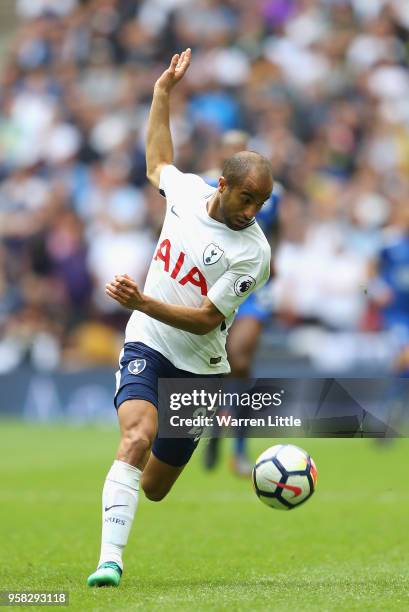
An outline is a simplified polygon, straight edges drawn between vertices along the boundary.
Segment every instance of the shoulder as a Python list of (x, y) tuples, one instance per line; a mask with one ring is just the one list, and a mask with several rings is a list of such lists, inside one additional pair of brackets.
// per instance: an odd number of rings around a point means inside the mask
[(261, 275), (269, 274), (271, 255), (271, 249), (269, 244), (263, 233), (259, 227), (254, 225), (244, 230), (236, 233), (240, 235), (234, 240), (229, 261), (229, 268), (237, 270), (248, 269), (258, 270)]
[(179, 195), (192, 195), (193, 192), (203, 196), (212, 191), (212, 188), (199, 176), (195, 174), (181, 172), (178, 168), (171, 164), (162, 166), (160, 177), (160, 192), (166, 197), (174, 195), (179, 191)]
[(250, 251), (254, 253), (257, 258), (267, 259), (270, 260), (271, 254), (271, 248), (269, 243), (264, 233), (257, 222), (255, 223), (245, 230), (244, 229), (245, 237), (244, 244), (246, 251)]

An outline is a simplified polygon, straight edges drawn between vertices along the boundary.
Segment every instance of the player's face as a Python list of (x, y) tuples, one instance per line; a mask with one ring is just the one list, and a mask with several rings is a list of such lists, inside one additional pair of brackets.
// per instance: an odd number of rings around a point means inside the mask
[(272, 178), (267, 176), (249, 176), (239, 186), (228, 186), (223, 176), (219, 180), (220, 210), (224, 223), (232, 230), (240, 230), (247, 226), (254, 218), (259, 211), (266, 200), (270, 197), (273, 186)]

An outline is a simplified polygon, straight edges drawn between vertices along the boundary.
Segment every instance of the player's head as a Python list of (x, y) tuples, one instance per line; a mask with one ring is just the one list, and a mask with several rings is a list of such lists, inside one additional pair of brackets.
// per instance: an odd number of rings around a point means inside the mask
[(236, 230), (242, 229), (251, 222), (263, 204), (271, 194), (273, 187), (273, 181), (272, 166), (266, 158), (256, 152), (248, 151), (240, 151), (227, 159), (223, 166), (222, 174), (218, 182), (218, 189), (220, 205), (220, 211), (224, 223), (230, 228)]

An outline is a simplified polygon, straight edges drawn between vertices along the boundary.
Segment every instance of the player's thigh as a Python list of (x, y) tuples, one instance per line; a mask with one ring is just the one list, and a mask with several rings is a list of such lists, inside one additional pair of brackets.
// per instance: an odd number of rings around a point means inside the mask
[(251, 359), (253, 358), (263, 326), (262, 322), (256, 318), (247, 316), (241, 318), (234, 322), (229, 332), (227, 346), (228, 354), (233, 376), (235, 375), (235, 370), (239, 370), (250, 366)]
[(158, 430), (158, 416), (156, 407), (149, 401), (141, 399), (130, 399), (121, 403), (118, 409), (118, 416), (121, 440), (118, 450), (117, 458), (141, 469), (143, 468), (148, 460), (150, 451)]
[(173, 485), (184, 469), (185, 465), (181, 466), (174, 466), (166, 463), (159, 459), (152, 453), (151, 453), (141, 478), (141, 485), (147, 498), (153, 501), (159, 501), (163, 499), (171, 489)]

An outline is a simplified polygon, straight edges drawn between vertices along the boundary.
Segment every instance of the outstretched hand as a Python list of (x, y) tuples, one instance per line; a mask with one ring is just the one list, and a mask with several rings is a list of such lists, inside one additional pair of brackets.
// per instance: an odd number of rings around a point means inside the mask
[(105, 293), (110, 297), (125, 307), (134, 310), (139, 310), (144, 300), (144, 296), (140, 291), (135, 281), (127, 275), (116, 275), (114, 280), (107, 284), (106, 285)]
[(172, 58), (168, 69), (164, 71), (157, 81), (156, 80), (155, 88), (160, 88), (169, 91), (183, 78), (190, 64), (191, 54), (191, 49), (188, 48), (180, 54), (175, 54)]

